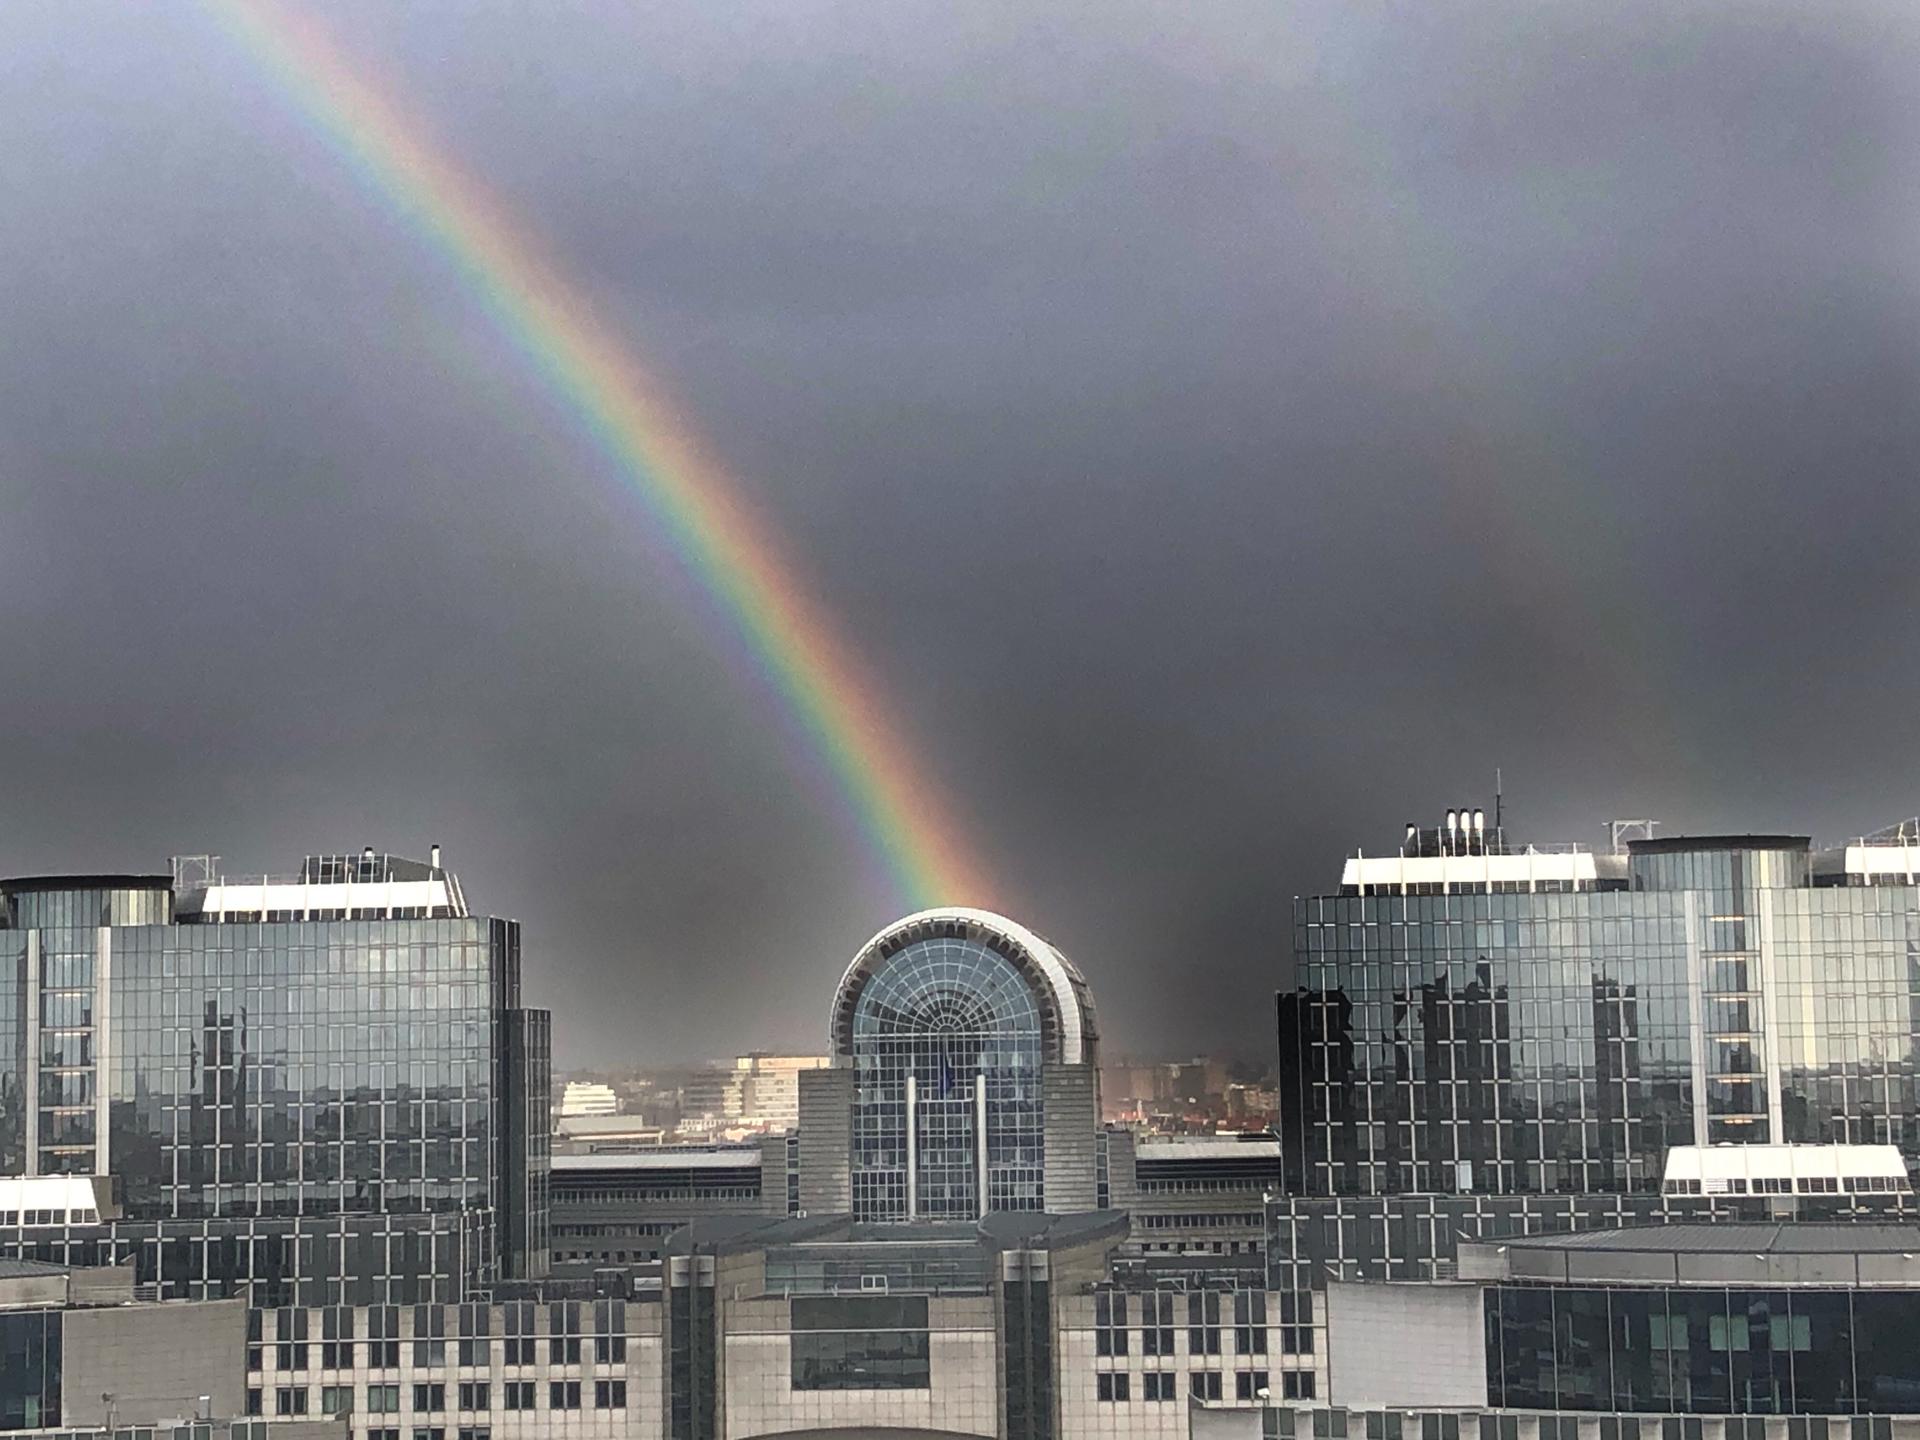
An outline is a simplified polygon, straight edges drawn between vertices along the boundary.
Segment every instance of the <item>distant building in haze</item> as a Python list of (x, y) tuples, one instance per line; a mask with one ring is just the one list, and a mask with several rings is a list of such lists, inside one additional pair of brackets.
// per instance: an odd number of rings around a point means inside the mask
[(582, 1116), (612, 1116), (620, 1113), (621, 1107), (614, 1090), (608, 1085), (593, 1082), (569, 1081), (564, 1088), (558, 1115), (563, 1119)]

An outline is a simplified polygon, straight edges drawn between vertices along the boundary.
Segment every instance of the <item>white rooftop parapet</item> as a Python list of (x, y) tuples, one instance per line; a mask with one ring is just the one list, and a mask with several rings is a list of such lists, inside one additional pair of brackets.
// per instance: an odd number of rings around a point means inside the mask
[(49, 1175), (45, 1176), (0, 1178), (0, 1223), (9, 1226), (92, 1224), (101, 1221), (103, 1209), (112, 1217), (111, 1208), (103, 1202), (104, 1177), (98, 1189), (93, 1177), (82, 1175)]
[(1136, 1160), (1169, 1161), (1246, 1158), (1251, 1159), (1278, 1158), (1280, 1154), (1280, 1140), (1264, 1137), (1248, 1140), (1207, 1136), (1182, 1137), (1177, 1136), (1140, 1140), (1136, 1142)]
[(642, 1151), (592, 1155), (555, 1155), (550, 1158), (555, 1171), (644, 1171), (696, 1169), (737, 1169), (755, 1167), (763, 1162), (762, 1152), (755, 1146), (686, 1148), (663, 1146)]
[(466, 915), (465, 903), (448, 877), (425, 880), (308, 883), (297, 880), (219, 881), (199, 892), (197, 915), (216, 918), (229, 914), (293, 913), (305, 919), (312, 911), (378, 911), (415, 910), (430, 914), (437, 910), (457, 916)]
[(1364, 891), (1399, 891), (1416, 886), (1468, 891), (1490, 889), (1496, 886), (1519, 886), (1532, 890), (1545, 883), (1590, 890), (1598, 877), (1593, 853), (1585, 850), (1540, 850), (1529, 848), (1518, 852), (1422, 856), (1391, 855), (1379, 856), (1356, 855), (1345, 862), (1341, 885)]
[(1904, 1194), (1911, 1190), (1903, 1155), (1894, 1145), (1727, 1144), (1708, 1146), (1675, 1146), (1668, 1149), (1663, 1176), (1664, 1193), (1685, 1195)]
[(1855, 843), (1844, 847), (1844, 870), (1846, 874), (1874, 878), (1897, 879), (1912, 884), (1920, 874), (1920, 844), (1869, 844)]

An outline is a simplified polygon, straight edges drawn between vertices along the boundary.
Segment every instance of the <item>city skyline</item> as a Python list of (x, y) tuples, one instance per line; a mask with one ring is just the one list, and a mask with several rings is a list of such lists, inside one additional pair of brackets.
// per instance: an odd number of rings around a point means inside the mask
[[(947, 798), (930, 827), (981, 859), (994, 894), (931, 897), (987, 905), (1033, 926), (1085, 965), (1120, 1048), (1261, 1054), (1265, 1017), (1227, 998), (1272, 990), (1286, 947), (1270, 915), (1327, 884), (1327, 856), (1393, 842), (1406, 819), (1489, 800), (1498, 766), (1517, 836), (1596, 843), (1608, 817), (1652, 814), (1670, 830), (1859, 833), (1918, 810), (1896, 714), (1920, 697), (1904, 584), (1915, 534), (1912, 263), (1904, 219), (1920, 19), (1875, 3), (1828, 11), (1812, 43), (1792, 8), (1625, 6), (1611, 22), (1493, 2), (1447, 18), (1320, 4), (1255, 15), (1060, 5), (562, 12), (348, 3), (259, 7), (323, 25), (348, 69), (496, 202), (712, 451), (893, 724), (908, 774)], [(625, 475), (494, 325), (469, 284), (207, 8), (78, 5), (0, 12), (11, 207), (0, 223), (0, 284), (11, 322), (0, 382), (9, 523), (0, 529), (0, 594), (15, 636), (0, 874), (141, 870), (178, 851), (218, 850), (237, 869), (274, 869), (315, 847), (447, 854), (528, 936), (529, 996), (555, 1013), (562, 1066), (819, 1044), (818, 995), (862, 942), (906, 911), (836, 772)]]

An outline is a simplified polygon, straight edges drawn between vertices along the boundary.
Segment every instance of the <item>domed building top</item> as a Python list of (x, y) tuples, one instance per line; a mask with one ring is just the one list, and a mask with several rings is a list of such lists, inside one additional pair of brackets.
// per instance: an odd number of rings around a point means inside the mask
[[(830, 1046), (836, 1064), (851, 1064), (856, 1032), (864, 1026), (976, 1032), (991, 1027), (994, 1019), (1031, 1006), (1037, 1010), (1044, 1060), (1055, 1063), (1098, 1065), (1098, 1021), (1085, 977), (1054, 945), (1024, 926), (990, 911), (962, 907), (939, 907), (918, 912), (889, 924), (861, 948), (839, 981), (830, 1018)], [(1025, 982), (1026, 997), (1008, 993), (1008, 966)], [(919, 963), (897, 967), (886, 963), (911, 949)]]

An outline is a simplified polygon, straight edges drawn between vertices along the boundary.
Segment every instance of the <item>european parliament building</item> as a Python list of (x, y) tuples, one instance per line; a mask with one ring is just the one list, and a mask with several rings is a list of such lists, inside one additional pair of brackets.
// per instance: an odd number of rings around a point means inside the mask
[(82, 1266), (133, 1263), (139, 1282), (161, 1296), (201, 1298), (250, 1291), (258, 1304), (451, 1302), (496, 1279), (544, 1274), (547, 1248), (548, 1015), (521, 1005), (519, 925), (475, 915), (436, 850), (427, 863), (372, 853), (308, 857), (296, 875), (231, 881), (203, 862), (168, 874), (27, 878), (0, 884), (0, 1175), (0, 1253)]
[(806, 1212), (847, 1214), (862, 1222), (973, 1220), (999, 1210), (1071, 1214), (1098, 1208), (1098, 1022), (1083, 975), (1055, 946), (1017, 923), (985, 911), (954, 908), (920, 912), (888, 926), (858, 951), (835, 992), (828, 1023), (832, 1064), (800, 1075), (796, 1202)]

